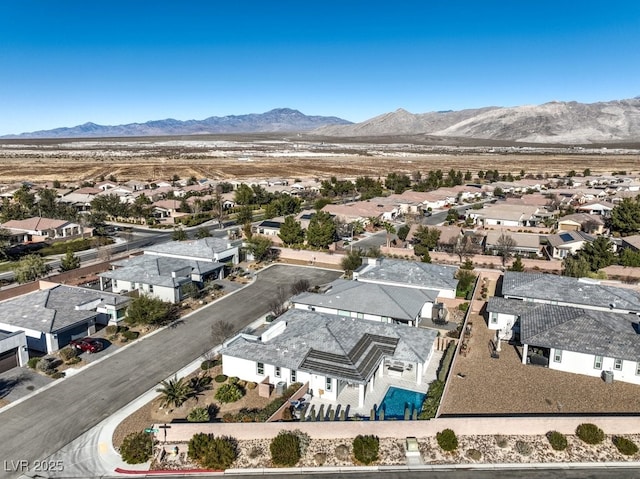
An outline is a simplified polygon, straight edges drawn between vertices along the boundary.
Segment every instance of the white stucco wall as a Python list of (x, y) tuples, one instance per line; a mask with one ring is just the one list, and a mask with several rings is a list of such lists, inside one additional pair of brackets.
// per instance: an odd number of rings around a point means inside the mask
[(556, 349), (551, 349), (549, 360), (549, 368), (561, 371), (574, 373), (597, 377), (601, 377), (602, 371), (612, 371), (614, 376), (614, 380), (627, 382), (635, 384), (640, 384), (640, 375), (636, 375), (637, 361), (623, 360), (621, 370), (614, 370), (614, 358), (602, 357), (602, 369), (594, 369), (595, 359), (595, 355), (563, 350), (561, 356), (561, 362), (554, 361), (556, 353)]
[[(512, 326), (517, 319), (517, 316), (503, 313), (489, 312), (488, 329), (495, 330), (504, 329), (510, 322)], [(497, 322), (493, 322), (495, 317), (497, 318)]]
[(0, 323), (0, 329), (9, 332), (16, 332), (23, 331), (25, 335), (27, 344), (29, 348), (38, 351), (44, 352), (48, 352), (47, 347), (47, 340), (46, 336), (43, 332), (21, 327), (6, 323)]

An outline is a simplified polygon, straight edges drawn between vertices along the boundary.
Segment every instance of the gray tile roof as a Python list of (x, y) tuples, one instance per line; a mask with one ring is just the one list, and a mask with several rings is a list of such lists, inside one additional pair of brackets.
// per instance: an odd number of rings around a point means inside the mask
[(153, 245), (144, 250), (151, 253), (175, 255), (206, 259), (212, 259), (216, 253), (220, 253), (232, 248), (228, 240), (220, 238), (211, 237), (208, 237), (197, 240), (185, 241), (174, 241)]
[(588, 354), (634, 361), (638, 361), (640, 357), (640, 338), (638, 322), (638, 317), (634, 315), (598, 311), (539, 303), (538, 306), (526, 312), (520, 317), (521, 333), (521, 341), (526, 344), (543, 347), (554, 348)]
[(331, 283), (331, 289), (323, 294), (306, 292), (293, 297), (291, 302), (316, 306), (383, 316), (397, 319), (412, 320), (419, 316), (422, 308), (426, 302), (435, 303), (437, 296), (435, 291), (412, 288), (338, 279)]
[(631, 289), (614, 287), (569, 277), (538, 273), (524, 273), (506, 271), (503, 277), (502, 294), (506, 297), (526, 298), (549, 302), (554, 301), (594, 307), (610, 308), (610, 305), (615, 305), (613, 309), (620, 309), (640, 312), (640, 293)]
[(50, 289), (32, 292), (0, 303), (0, 322), (17, 327), (52, 333), (88, 320), (96, 315), (96, 308), (101, 304), (121, 306), (129, 302), (130, 298), (106, 292), (62, 285), (58, 285)]
[(431, 289), (454, 289), (455, 291), (458, 281), (454, 278), (458, 268), (453, 266), (449, 266), (427, 263), (410, 261), (394, 260), (385, 258), (374, 265), (363, 265), (358, 270), (358, 280), (377, 282), (386, 282), (395, 283), (401, 285)]
[(486, 308), (487, 312), (492, 313), (492, 312), (499, 313), (508, 314), (516, 316), (520, 316), (525, 313), (539, 306), (541, 303), (511, 299), (493, 296), (489, 298)]
[(428, 359), (437, 335), (436, 331), (406, 326), (380, 323), (297, 309), (291, 309), (271, 324), (271, 329), (285, 322), (286, 326), (280, 334), (264, 342), (241, 335), (228, 342), (220, 353), (224, 355), (262, 362), (296, 370), (325, 375), (357, 383), (366, 383), (374, 372), (377, 365), (382, 357), (391, 357), (398, 360), (423, 363)]
[(548, 244), (554, 247), (577, 242), (585, 242), (583, 241), (592, 242), (595, 240), (595, 237), (586, 233), (579, 231), (563, 231), (559, 233), (552, 235), (548, 235), (547, 238)]
[(224, 266), (222, 263), (212, 262), (205, 262), (169, 257), (149, 255), (142, 255), (122, 260), (111, 263), (118, 268), (101, 273), (97, 276), (119, 280), (168, 287), (176, 287), (190, 279), (192, 273), (203, 275), (210, 273)]

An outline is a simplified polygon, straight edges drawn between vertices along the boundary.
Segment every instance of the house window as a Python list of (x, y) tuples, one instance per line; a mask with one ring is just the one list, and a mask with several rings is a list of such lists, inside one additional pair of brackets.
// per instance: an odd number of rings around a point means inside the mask
[(264, 375), (264, 363), (260, 362), (258, 362), (257, 365), (257, 374), (260, 375)]
[(297, 381), (297, 374), (296, 370), (291, 370), (290, 375), (290, 379), (292, 383)]
[(563, 351), (559, 349), (555, 349), (554, 352), (554, 362), (556, 362), (560, 363), (562, 360), (562, 353)]
[(281, 376), (281, 369), (278, 365), (277, 367), (276, 365), (274, 374), (276, 378), (280, 378)]
[(614, 358), (614, 370), (620, 371), (622, 370), (623, 360), (621, 359), (616, 358), (615, 360)]
[(326, 378), (325, 390), (329, 392), (330, 391), (332, 390), (332, 379), (329, 377)]
[(150, 284), (148, 289), (149, 293), (153, 293), (154, 292), (154, 288), (152, 284)]
[(491, 324), (497, 324), (498, 322), (498, 313), (496, 313), (492, 312), (491, 315), (490, 320)]
[(602, 370), (603, 357), (601, 356), (595, 356), (594, 363), (594, 369)]

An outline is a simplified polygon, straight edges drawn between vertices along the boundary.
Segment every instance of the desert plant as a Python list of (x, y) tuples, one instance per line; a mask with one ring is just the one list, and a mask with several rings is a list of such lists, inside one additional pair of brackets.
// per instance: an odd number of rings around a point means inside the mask
[(139, 332), (135, 331), (128, 330), (121, 332), (122, 337), (128, 341), (136, 340), (139, 336)]
[(456, 450), (458, 446), (458, 440), (456, 435), (454, 431), (450, 429), (445, 429), (436, 434), (436, 438), (439, 445), (444, 451), (450, 452)]
[(60, 356), (62, 360), (66, 362), (73, 358), (77, 357), (77, 350), (74, 348), (69, 347), (65, 347), (59, 351)]
[(379, 440), (377, 436), (371, 435), (358, 435), (353, 441), (353, 450), (356, 460), (363, 464), (367, 465), (377, 460), (379, 456)]
[(585, 443), (594, 445), (599, 444), (604, 440), (604, 432), (598, 427), (594, 424), (590, 423), (582, 423), (577, 427), (576, 431), (576, 435)]
[(60, 379), (64, 377), (65, 377), (65, 372), (54, 370), (50, 373), (50, 377), (53, 379)]
[(202, 376), (196, 376), (190, 379), (189, 384), (194, 393), (197, 394), (201, 393), (203, 391), (210, 389), (211, 387), (212, 378), (206, 374)]
[(626, 455), (635, 455), (638, 451), (638, 447), (635, 442), (631, 440), (624, 437), (618, 436), (613, 437), (613, 443), (621, 454)]
[(270, 443), (270, 449), (272, 462), (276, 465), (283, 466), (293, 466), (297, 464), (301, 457), (300, 448), (300, 442), (298, 436), (291, 432), (285, 431), (281, 431)]
[(120, 447), (120, 455), (125, 462), (129, 464), (138, 464), (146, 462), (151, 458), (153, 451), (153, 440), (152, 436), (143, 432), (130, 433), (125, 437)]
[(567, 449), (568, 443), (565, 435), (557, 431), (551, 431), (547, 434), (547, 438), (551, 446), (554, 450), (561, 451)]
[(515, 448), (518, 453), (523, 456), (529, 456), (532, 452), (532, 448), (530, 444), (524, 441), (520, 440), (518, 440), (515, 444)]
[(244, 394), (241, 388), (234, 384), (222, 384), (215, 394), (215, 399), (223, 403), (230, 403), (235, 402), (242, 398)]
[(202, 371), (203, 370), (207, 370), (212, 368), (217, 365), (215, 360), (206, 360), (202, 362), (200, 367)]
[(235, 377), (230, 377), (228, 380), (230, 384), (237, 384), (239, 382), (239, 378), (234, 376)]
[(223, 374), (220, 374), (215, 377), (215, 381), (218, 383), (224, 383), (228, 378), (227, 376)]
[(46, 374), (50, 374), (54, 372), (55, 368), (54, 363), (54, 358), (48, 357), (42, 357), (41, 360), (36, 363), (36, 368), (37, 370)]
[(187, 381), (183, 378), (178, 379), (175, 375), (173, 379), (166, 380), (161, 382), (161, 387), (155, 391), (161, 393), (162, 397), (161, 401), (162, 407), (179, 407), (193, 395), (193, 390)]
[(114, 325), (110, 325), (106, 327), (105, 330), (106, 335), (111, 336), (118, 333), (118, 326)]
[(196, 407), (190, 411), (187, 417), (187, 421), (192, 422), (198, 423), (209, 422), (210, 420), (210, 416), (208, 408), (200, 407)]
[(473, 461), (478, 461), (482, 458), (482, 454), (479, 450), (475, 449), (470, 449), (466, 451), (466, 456), (470, 459), (475, 460)]
[(334, 452), (336, 458), (341, 461), (347, 461), (350, 457), (349, 449), (347, 445), (342, 444), (335, 447)]
[(496, 445), (501, 448), (505, 448), (508, 447), (508, 438), (502, 435), (496, 435), (495, 437)]
[(32, 369), (36, 369), (37, 367), (37, 365), (41, 360), (43, 358), (39, 357), (32, 357), (34, 358), (30, 358), (27, 363), (28, 367)]
[(234, 438), (226, 437), (216, 437), (212, 434), (198, 433), (193, 436), (188, 445), (188, 455), (201, 466), (207, 469), (222, 470), (229, 468), (237, 457), (237, 444)]
[(246, 384), (246, 388), (249, 390), (252, 390), (256, 388), (257, 387), (257, 383), (255, 382), (249, 382)]
[(80, 357), (76, 356), (64, 362), (68, 365), (73, 365), (78, 363), (81, 362), (82, 359)]

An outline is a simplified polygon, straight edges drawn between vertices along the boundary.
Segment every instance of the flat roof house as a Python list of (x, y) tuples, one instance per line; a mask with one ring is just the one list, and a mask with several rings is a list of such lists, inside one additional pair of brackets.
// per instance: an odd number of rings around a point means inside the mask
[(420, 384), (433, 353), (437, 333), (432, 330), (376, 322), (299, 309), (291, 309), (279, 317), (260, 337), (240, 334), (225, 343), (221, 351), (224, 374), (248, 381), (291, 384), (295, 382), (308, 383), (314, 397), (339, 402), (341, 393), (357, 388), (359, 407), (363, 407), (366, 394), (374, 390), (377, 378), (392, 374), (403, 374)]
[(455, 298), (457, 284), (458, 282), (455, 277), (458, 267), (419, 262), (398, 260), (383, 258), (369, 258), (368, 262), (359, 267), (353, 274), (353, 279), (357, 281), (403, 287), (436, 291), (438, 297), (449, 298)]
[(61, 285), (56, 285), (50, 288), (37, 291), (13, 298), (0, 303), (0, 330), (11, 332), (24, 331), (29, 349), (46, 353), (51, 353), (65, 346), (72, 340), (94, 333), (96, 324), (115, 323), (124, 316), (130, 297), (84, 288)]
[(225, 263), (230, 262), (237, 265), (239, 261), (239, 247), (240, 241), (233, 242), (222, 238), (208, 237), (203, 239), (177, 242), (171, 242), (154, 245), (145, 249), (144, 254), (184, 259), (198, 261)]

